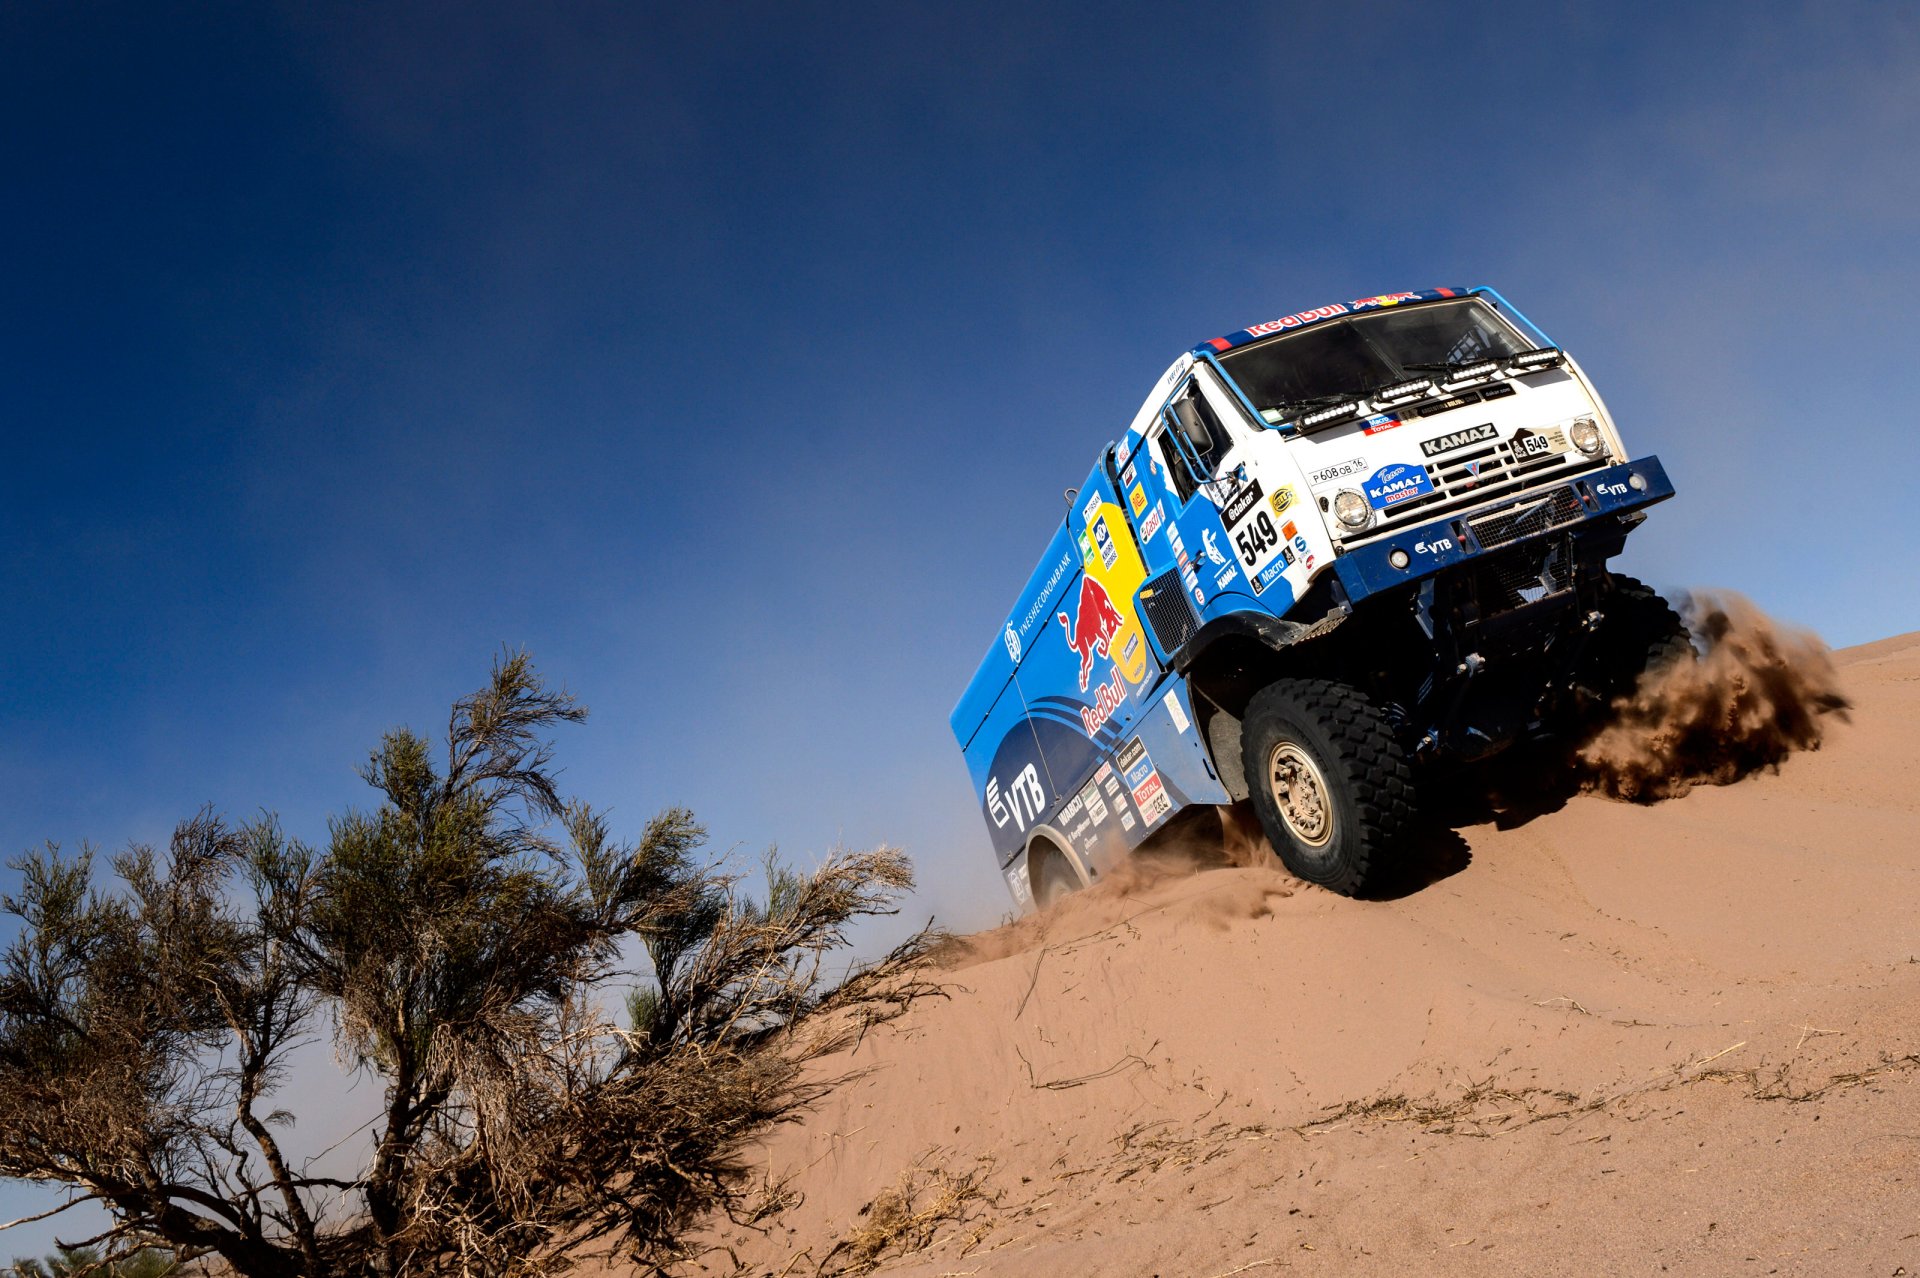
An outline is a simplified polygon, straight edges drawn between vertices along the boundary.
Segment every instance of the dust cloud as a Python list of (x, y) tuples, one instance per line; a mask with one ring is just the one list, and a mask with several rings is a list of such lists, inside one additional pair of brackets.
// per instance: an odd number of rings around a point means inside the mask
[(1632, 696), (1616, 701), (1612, 721), (1576, 752), (1586, 788), (1620, 799), (1645, 801), (1675, 797), (1700, 784), (1726, 785), (1759, 770), (1776, 767), (1789, 753), (1819, 748), (1828, 714), (1843, 714), (1850, 704), (1841, 692), (1827, 646), (1813, 633), (1774, 621), (1748, 600), (1736, 593), (1701, 591), (1678, 601), (1702, 652), (1699, 660), (1645, 675)]
[[(1170, 915), (1216, 929), (1270, 914), (1272, 901), (1292, 896), (1299, 882), (1281, 870), (1250, 812), (1241, 807), (1209, 808), (1155, 842), (1106, 869), (1092, 886), (1067, 896), (1050, 907), (1016, 919), (996, 929), (956, 939), (941, 962), (950, 971), (1095, 935), (1149, 912)], [(1216, 869), (1235, 872), (1209, 876), (1203, 886), (1193, 883), (1195, 875)]]

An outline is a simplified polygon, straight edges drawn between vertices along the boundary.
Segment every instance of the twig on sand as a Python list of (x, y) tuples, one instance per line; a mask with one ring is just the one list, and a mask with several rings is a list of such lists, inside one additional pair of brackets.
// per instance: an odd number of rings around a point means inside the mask
[(1533, 1006), (1544, 1006), (1551, 1003), (1564, 1002), (1582, 1014), (1593, 1015), (1590, 1011), (1578, 1002), (1570, 997), (1564, 995), (1535, 1002)]
[(1037, 985), (1037, 978), (1047, 950), (1049, 946), (1043, 945), (1036, 956), (1029, 984), (1025, 993), (1020, 1001), (1016, 1014), (1015, 1019), (1019, 1019)]
[(1712, 1055), (1694, 1063), (1690, 1068), (1694, 1068), (1711, 1062), (1727, 1055), (1747, 1045), (1747, 1040), (1742, 1040)]
[[(1100, 1071), (1077, 1077), (1039, 1082), (1032, 1082), (1031, 1067), (1029, 1066), (1030, 1084), (1037, 1089), (1064, 1090), (1111, 1077), (1135, 1065), (1150, 1070), (1153, 1066), (1141, 1055), (1129, 1053), (1114, 1064)], [(1149, 1053), (1159, 1044), (1157, 1039), (1146, 1049)]]
[(1212, 1276), (1212, 1278), (1230, 1278), (1234, 1275), (1242, 1274), (1256, 1268), (1284, 1263), (1277, 1257), (1269, 1257), (1250, 1262)]

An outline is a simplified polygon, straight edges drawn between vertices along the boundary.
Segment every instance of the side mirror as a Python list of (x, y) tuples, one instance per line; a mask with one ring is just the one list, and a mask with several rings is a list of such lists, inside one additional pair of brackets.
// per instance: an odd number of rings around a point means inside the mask
[(1200, 416), (1191, 397), (1183, 397), (1173, 403), (1174, 413), (1179, 430), (1198, 457), (1204, 457), (1212, 450), (1213, 444), (1210, 432)]

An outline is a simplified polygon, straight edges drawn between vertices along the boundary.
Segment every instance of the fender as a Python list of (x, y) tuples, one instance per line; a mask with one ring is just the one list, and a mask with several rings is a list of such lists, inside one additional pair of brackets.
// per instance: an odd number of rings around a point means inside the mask
[(1248, 610), (1223, 614), (1204, 623), (1174, 658), (1175, 669), (1185, 675), (1212, 644), (1221, 639), (1232, 636), (1251, 637), (1278, 652), (1330, 632), (1352, 613), (1351, 605), (1341, 598), (1322, 618), (1312, 624), (1275, 617), (1270, 614)]

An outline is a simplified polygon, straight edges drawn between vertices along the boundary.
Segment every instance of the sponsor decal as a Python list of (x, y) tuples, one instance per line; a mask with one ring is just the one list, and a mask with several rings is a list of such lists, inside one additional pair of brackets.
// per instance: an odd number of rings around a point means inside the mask
[(1434, 538), (1430, 541), (1424, 540), (1415, 541), (1413, 549), (1418, 553), (1436, 555), (1456, 550), (1456, 542), (1451, 538)]
[(1149, 774), (1147, 778), (1131, 792), (1144, 821), (1150, 826), (1171, 810), (1171, 802), (1166, 793), (1159, 775), (1156, 771)]
[(1147, 505), (1147, 499), (1142, 486), (1136, 485), (1129, 491), (1129, 499), (1134, 515), (1137, 517), (1144, 513)]
[(1594, 485), (1595, 491), (1604, 496), (1615, 497), (1626, 497), (1630, 491), (1629, 486), (1623, 483), (1613, 482), (1601, 482)]
[(1150, 541), (1159, 531), (1162, 525), (1164, 516), (1164, 503), (1157, 502), (1154, 508), (1141, 525), (1141, 541)]
[(1004, 828), (1011, 819), (1022, 833), (1038, 819), (1044, 806), (1045, 796), (1034, 764), (1028, 764), (1014, 779), (1011, 785), (1003, 792), (997, 777), (990, 777), (986, 789), (988, 812), (996, 828)]
[(1284, 538), (1292, 540), (1298, 537), (1298, 531), (1296, 523), (1290, 520), (1283, 525), (1281, 530)]
[(1121, 473), (1121, 481), (1123, 486), (1130, 486), (1134, 484), (1137, 471), (1135, 464), (1129, 463)]
[(1110, 570), (1114, 568), (1118, 558), (1118, 553), (1104, 515), (1095, 521), (1093, 527), (1095, 544), (1098, 548), (1101, 560), (1105, 568)]
[(1289, 485), (1282, 485), (1269, 497), (1269, 503), (1276, 516), (1282, 515), (1289, 509), (1296, 499), (1295, 490)]
[(1262, 490), (1258, 479), (1250, 481), (1230, 498), (1223, 510), (1223, 517), (1228, 527), (1232, 527), (1257, 504), (1262, 494)]
[(1020, 637), (1010, 624), (1006, 629), (1003, 636), (1005, 644), (1011, 660), (1017, 665), (1021, 661), (1022, 649)]
[(1120, 815), (1121, 824), (1124, 830), (1130, 831), (1136, 823), (1136, 821), (1131, 810), (1123, 809)]
[(1130, 636), (1123, 650), (1121, 665), (1132, 665), (1140, 651), (1142, 641), (1140, 634), (1136, 632)]
[(1092, 576), (1083, 576), (1075, 617), (1070, 618), (1066, 612), (1058, 612), (1055, 617), (1064, 630), (1068, 646), (1079, 658), (1079, 689), (1086, 691), (1095, 656), (1109, 656), (1108, 645), (1123, 623), (1123, 619), (1103, 586)]
[(1163, 704), (1177, 731), (1184, 733), (1190, 729), (1190, 720), (1176, 690), (1170, 690), (1163, 699)]
[(1136, 766), (1147, 755), (1144, 745), (1136, 736), (1122, 746), (1115, 757), (1119, 772), (1125, 777), (1129, 775)]
[(1263, 593), (1265, 589), (1281, 578), (1293, 561), (1292, 552), (1283, 546), (1281, 554), (1275, 556), (1267, 566), (1260, 571), (1253, 581), (1253, 587), (1256, 594)]
[(1015, 626), (1010, 622), (1008, 627), (1016, 632), (1016, 641), (1023, 642), (1044, 608), (1044, 604), (1063, 574), (1074, 561), (1070, 551), (1055, 565), (1025, 617)]
[(1431, 492), (1432, 484), (1423, 468), (1403, 463), (1395, 463), (1379, 468), (1363, 482), (1363, 489), (1369, 503), (1374, 509), (1382, 509), (1403, 501)]
[(1117, 666), (1112, 671), (1110, 679), (1098, 686), (1095, 691), (1095, 699), (1093, 705), (1080, 707), (1079, 713), (1085, 732), (1092, 739), (1125, 701), (1127, 687)]
[(1307, 323), (1348, 313), (1349, 307), (1339, 304), (1331, 304), (1260, 324), (1250, 326), (1245, 330), (1252, 338), (1297, 327)]
[(1363, 434), (1372, 435), (1393, 429), (1401, 424), (1401, 419), (1391, 414), (1376, 414), (1363, 420)]
[(1123, 466), (1127, 465), (1131, 454), (1132, 438), (1130, 434), (1121, 440), (1116, 449), (1116, 463)]
[(1310, 485), (1316, 487), (1360, 473), (1366, 469), (1366, 459), (1356, 457), (1337, 464), (1310, 472), (1307, 477)]
[(1089, 497), (1082, 511), (1082, 525), (1089, 525), (1095, 520), (1103, 503), (1099, 492), (1095, 491)]
[(1204, 608), (1206, 602), (1204, 593), (1196, 581), (1191, 586), (1191, 590), (1197, 607)]
[(1078, 801), (1083, 804), (1088, 814), (1096, 824), (1105, 822), (1110, 811), (1096, 784), (1091, 779), (1080, 792)]
[(1436, 402), (1429, 402), (1411, 411), (1422, 417), (1428, 417), (1479, 402), (1483, 398), (1480, 391), (1465, 391)]
[(1218, 571), (1215, 578), (1215, 591), (1227, 590), (1235, 575), (1234, 569), (1229, 566)]
[(1509, 383), (1495, 383), (1480, 392), (1480, 398), (1489, 401), (1510, 396), (1516, 393), (1515, 388)]
[(1416, 292), (1401, 292), (1375, 296), (1353, 302), (1352, 306), (1355, 310), (1394, 306), (1400, 302), (1417, 298), (1420, 295)]
[(1497, 431), (1492, 422), (1449, 433), (1421, 443), (1421, 452), (1428, 457), (1432, 457), (1472, 445), (1496, 439)]
[(1213, 529), (1209, 528), (1203, 530), (1203, 549), (1208, 562), (1216, 566), (1225, 566), (1228, 562), (1218, 547)]

